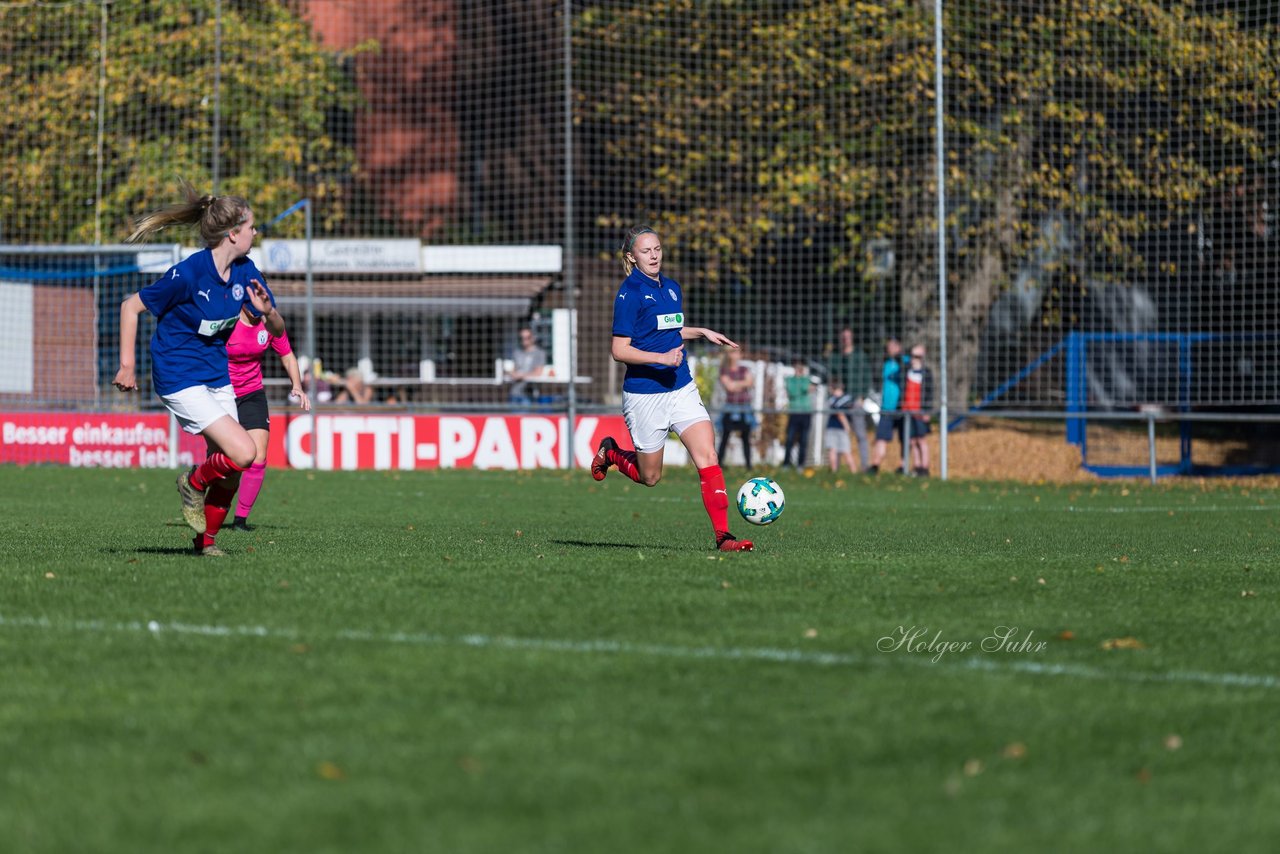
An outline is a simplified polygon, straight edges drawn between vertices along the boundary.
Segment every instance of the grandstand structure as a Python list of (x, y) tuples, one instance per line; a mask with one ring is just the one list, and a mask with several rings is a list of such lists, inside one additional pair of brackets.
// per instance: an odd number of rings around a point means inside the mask
[[(156, 414), (143, 346), (138, 362), (143, 394), (126, 398), (111, 390), (118, 302), (193, 248), (191, 234), (165, 234), (156, 246), (122, 247), (132, 217), (173, 200), (181, 177), (206, 190), (246, 196), (263, 223), (307, 200), (307, 215), (279, 218), (256, 250), (301, 353), (339, 371), (356, 366), (381, 385), (368, 417), (413, 418), (452, 413), (531, 414), (509, 399), (503, 367), (529, 324), (554, 367), (537, 387), (535, 416), (569, 421), (617, 414), (622, 372), (608, 357), (618, 240), (630, 224), (648, 222), (663, 234), (668, 272), (686, 288), (689, 321), (741, 339), (760, 375), (761, 446), (774, 442), (786, 403), (780, 378), (799, 357), (822, 379), (844, 327), (875, 366), (888, 336), (926, 344), (941, 393), (933, 403), (949, 428), (965, 429), (967, 415), (1058, 419), (1090, 468), (1101, 473), (1199, 473), (1198, 442), (1225, 440), (1235, 449), (1215, 470), (1241, 473), (1274, 468), (1274, 420), (1280, 413), (1280, 5), (1236, 0), (897, 0), (872, 5), (830, 0), (761, 4), (480, 0), (267, 0), (255, 4), (74, 0), (0, 3), (0, 280), (0, 410), (14, 413)], [(716, 408), (715, 352), (693, 344), (702, 391)], [(267, 364), (273, 406), (284, 408), (280, 366)]]

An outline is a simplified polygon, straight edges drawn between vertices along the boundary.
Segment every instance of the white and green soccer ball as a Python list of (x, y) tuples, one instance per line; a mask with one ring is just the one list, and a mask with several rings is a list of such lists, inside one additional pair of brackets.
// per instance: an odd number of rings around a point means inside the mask
[(737, 506), (740, 513), (747, 522), (756, 525), (768, 525), (777, 520), (785, 508), (785, 496), (780, 486), (772, 479), (765, 477), (753, 477), (744, 483), (737, 493)]

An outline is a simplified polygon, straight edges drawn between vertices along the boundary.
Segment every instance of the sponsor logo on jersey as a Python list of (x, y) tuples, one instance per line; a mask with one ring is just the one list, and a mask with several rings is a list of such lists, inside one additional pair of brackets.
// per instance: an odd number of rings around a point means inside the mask
[(230, 327), (238, 322), (239, 316), (238, 314), (229, 318), (213, 320), (207, 319), (201, 321), (197, 331), (199, 335), (209, 337), (216, 335), (221, 331)]
[(657, 315), (657, 329), (662, 330), (679, 329), (683, 327), (683, 313), (681, 312)]

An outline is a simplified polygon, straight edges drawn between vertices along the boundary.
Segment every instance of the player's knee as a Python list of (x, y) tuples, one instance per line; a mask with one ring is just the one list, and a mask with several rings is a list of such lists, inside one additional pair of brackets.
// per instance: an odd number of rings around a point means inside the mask
[(247, 469), (254, 463), (256, 456), (256, 447), (251, 445), (247, 447), (239, 447), (227, 452), (227, 456), (242, 470)]
[(654, 487), (661, 480), (662, 474), (659, 470), (658, 472), (642, 473), (640, 482), (647, 487)]

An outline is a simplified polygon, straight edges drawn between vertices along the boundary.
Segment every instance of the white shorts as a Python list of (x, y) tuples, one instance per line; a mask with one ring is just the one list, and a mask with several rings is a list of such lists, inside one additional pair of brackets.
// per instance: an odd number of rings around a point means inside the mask
[(187, 388), (171, 395), (162, 395), (161, 399), (167, 408), (175, 417), (185, 432), (198, 435), (223, 416), (229, 415), (238, 422), (238, 417), (233, 386), (229, 384), (222, 387), (211, 387), (200, 385)]
[(673, 430), (681, 435), (688, 427), (701, 421), (710, 421), (709, 415), (702, 401), (695, 383), (691, 382), (681, 388), (670, 392), (644, 394), (623, 392), (623, 415), (635, 448), (638, 452), (649, 453), (662, 450), (665, 446), (668, 433)]

